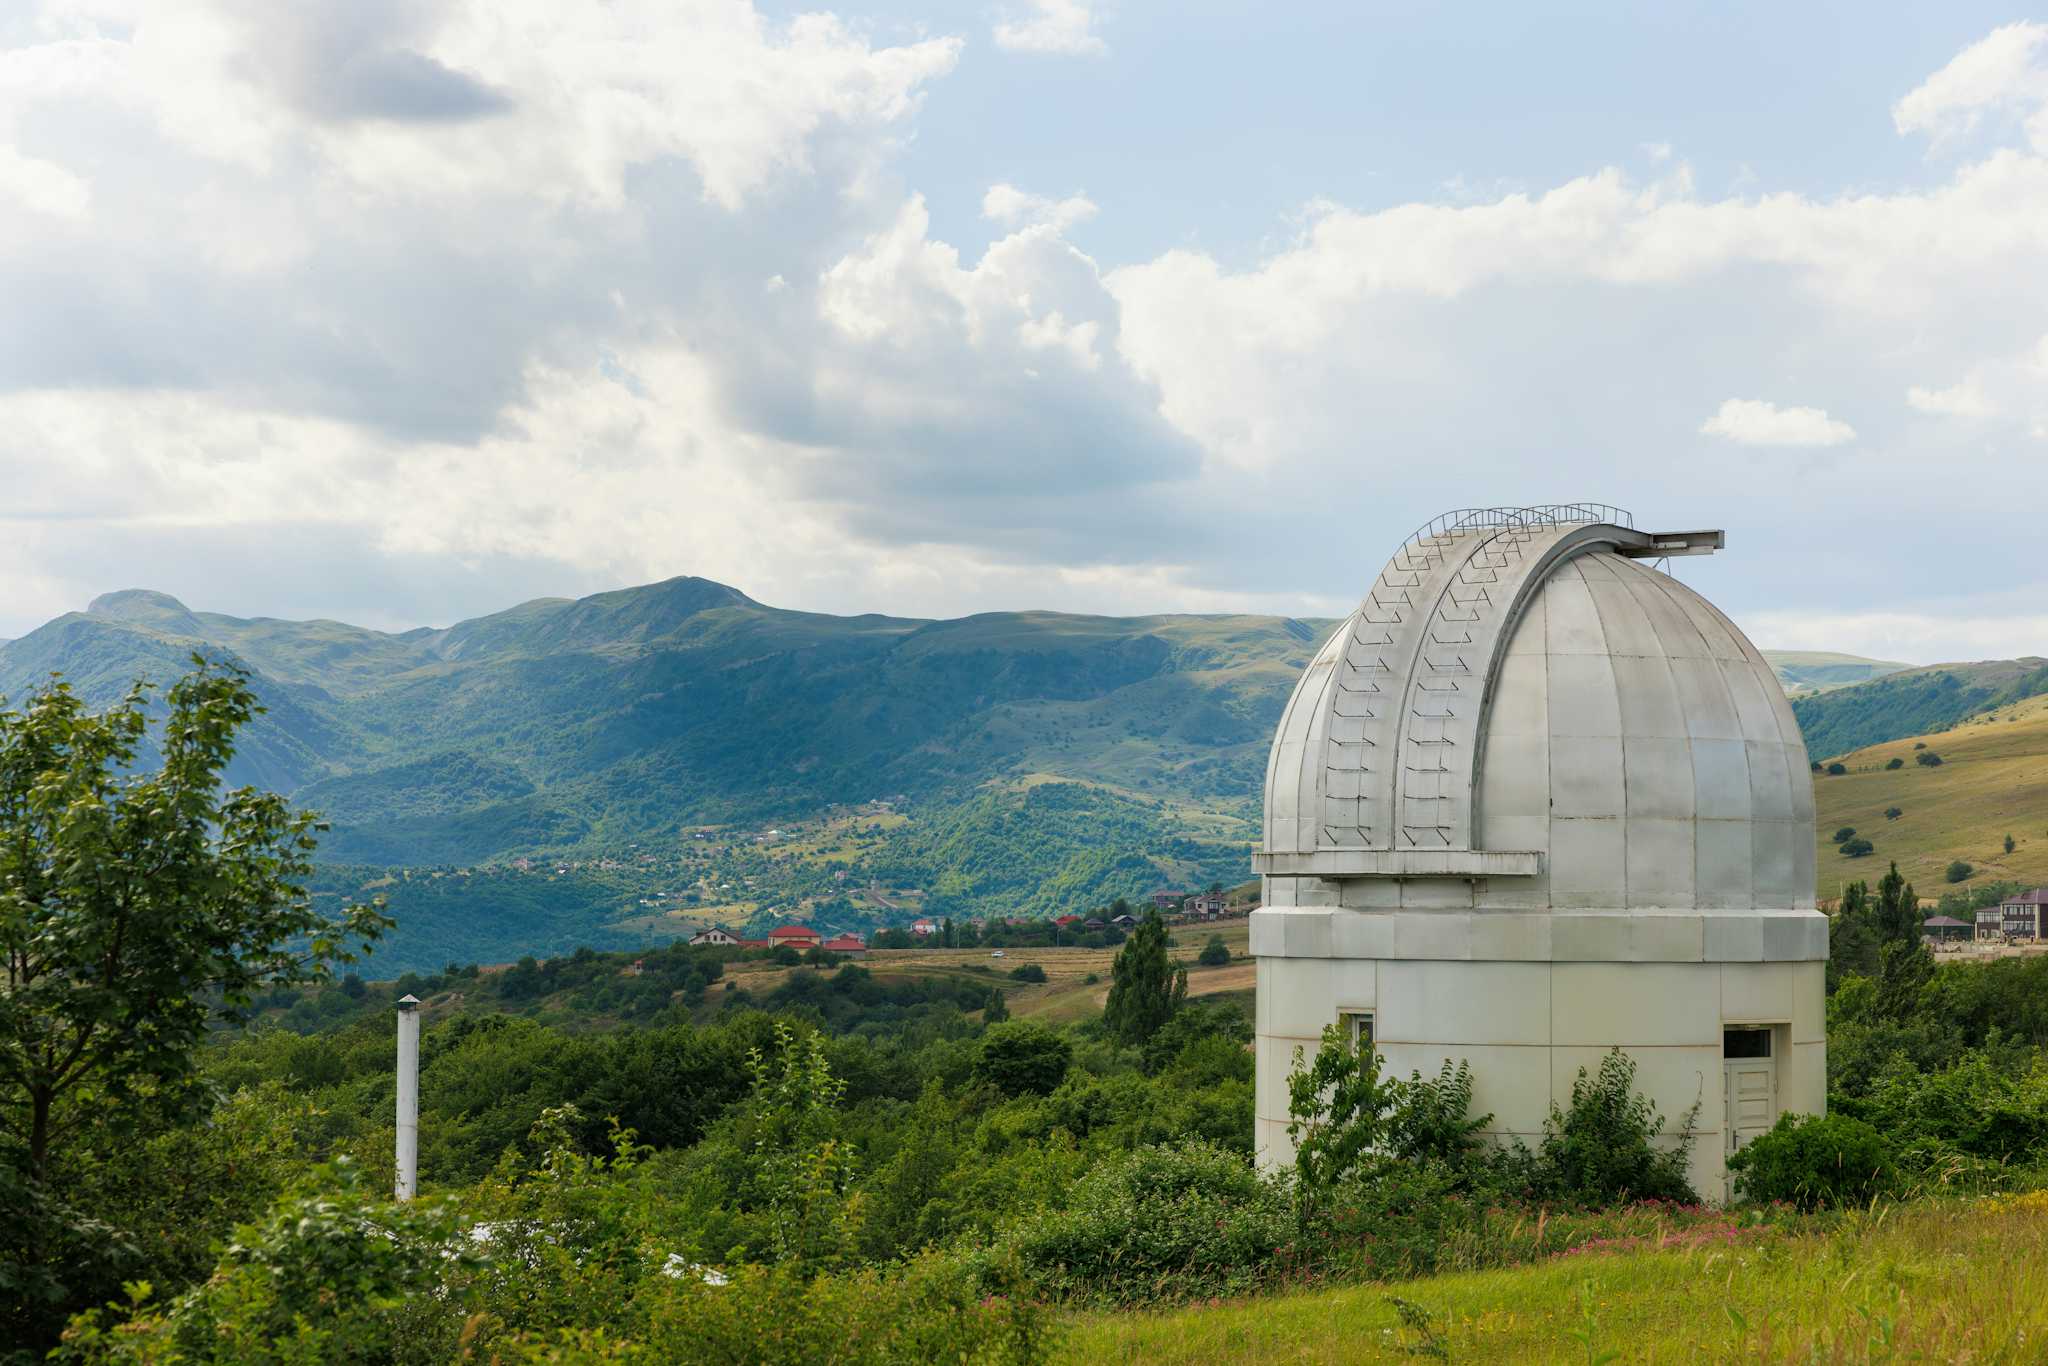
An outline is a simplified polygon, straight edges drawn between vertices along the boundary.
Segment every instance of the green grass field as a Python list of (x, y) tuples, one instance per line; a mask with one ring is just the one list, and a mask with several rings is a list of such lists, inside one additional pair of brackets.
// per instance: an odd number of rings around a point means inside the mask
[[(2048, 696), (2032, 698), (1946, 732), (1885, 742), (1841, 756), (1849, 772), (1840, 776), (1815, 775), (1818, 844), (1817, 879), (1819, 896), (1834, 898), (1846, 882), (1863, 879), (1875, 882), (1892, 859), (1924, 898), (1949, 889), (1942, 876), (1951, 861), (1962, 859), (1977, 869), (1970, 881), (2005, 880), (2048, 885)], [(1844, 859), (1830, 838), (1843, 825), (1875, 844), (1873, 855)], [(1939, 767), (1922, 767), (1915, 756), (1931, 750), (1944, 760)], [(2011, 856), (2002, 851), (2007, 833), (2017, 842)], [(1904, 814), (1889, 821), (1883, 812), (1894, 805)], [(1894, 757), (1904, 760), (1897, 770), (1885, 766)]]
[[(1160, 1313), (1103, 1313), (1077, 1317), (1060, 1359), (1073, 1362), (1354, 1362), (1426, 1359), (1497, 1362), (1884, 1361), (2014, 1363), (2048, 1360), (2048, 1193), (1975, 1202), (1901, 1207), (1846, 1218), (1828, 1230), (1791, 1234), (1762, 1228), (1725, 1237), (1568, 1254), (1516, 1269), (1293, 1293)], [(1396, 1299), (1421, 1311), (1404, 1325)]]

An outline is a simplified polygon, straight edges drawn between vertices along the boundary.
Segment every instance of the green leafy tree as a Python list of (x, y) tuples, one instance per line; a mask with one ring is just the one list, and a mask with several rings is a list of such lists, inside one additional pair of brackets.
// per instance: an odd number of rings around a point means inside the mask
[(1895, 756), (1886, 761), (1885, 768), (1888, 772), (1903, 768), (1904, 764), (1903, 757)]
[(1855, 836), (1856, 832), (1855, 828), (1851, 826), (1845, 826), (1838, 829), (1832, 836), (1833, 843), (1841, 844)]
[(1846, 764), (1837, 761), (1826, 764), (1825, 773), (1830, 776), (1840, 776), (1846, 774)]
[(1231, 958), (1230, 952), (1220, 934), (1210, 938), (1198, 955), (1197, 961), (1200, 965), (1208, 967), (1227, 965)]
[(1889, 821), (1894, 821), (1900, 818), (1903, 814), (1902, 808), (1895, 806), (1890, 806), (1884, 812), (1885, 818)]
[(983, 1009), (983, 1020), (985, 1024), (993, 1024), (1008, 1020), (1011, 1016), (1001, 989), (993, 989), (989, 992), (986, 1004)]
[(1150, 910), (1127, 942), (1120, 948), (1112, 965), (1112, 984), (1105, 1004), (1104, 1025), (1121, 1042), (1140, 1045), (1169, 1020), (1186, 1000), (1187, 984), (1186, 969), (1169, 958), (1165, 925), (1156, 909)]
[(2009, 833), (2005, 835), (2003, 842), (2003, 851), (2006, 855), (2010, 855), (2015, 851), (2016, 845), (2016, 841), (2012, 835)]
[(1928, 767), (1940, 766), (1943, 762), (1939, 754), (1931, 750), (1926, 751), (1916, 754), (1915, 759), (1917, 764)]
[(1866, 838), (1856, 837), (1847, 840), (1841, 844), (1840, 851), (1843, 856), (1851, 858), (1864, 857), (1874, 852), (1874, 844)]
[(1395, 1085), (1380, 1075), (1377, 1057), (1354, 1046), (1346, 1029), (1334, 1024), (1325, 1027), (1315, 1058), (1306, 1061), (1298, 1048), (1288, 1082), (1290, 1139), (1294, 1142), (1297, 1212), (1305, 1226), (1314, 1220), (1340, 1183), (1362, 1165), (1387, 1134), (1389, 1118), (1397, 1099)]
[(1010, 1096), (1051, 1094), (1064, 1080), (1072, 1058), (1072, 1047), (1062, 1035), (1042, 1025), (1026, 1021), (1009, 1021), (991, 1028), (983, 1039), (974, 1067), (974, 1076)]
[(29, 1180), (46, 1178), (53, 1146), (84, 1127), (117, 1118), (144, 1097), (162, 1107), (193, 1101), (193, 1057), (212, 1020), (240, 1020), (259, 989), (328, 978), (331, 967), (390, 925), (375, 907), (349, 906), (333, 919), (314, 910), (306, 890), (318, 826), (280, 797), (248, 788), (223, 791), (221, 779), (239, 732), (261, 709), (242, 672), (196, 660), (196, 670), (170, 688), (158, 741), (160, 768), (143, 772), (135, 760), (150, 731), (146, 689), (139, 684), (116, 706), (96, 715), (62, 682), (31, 695), (21, 711), (0, 712), (0, 1014), (0, 1132), (17, 1145)]
[(1975, 870), (1972, 864), (1963, 860), (1954, 860), (1946, 867), (1944, 875), (1945, 881), (1952, 884), (1966, 881), (1974, 874)]

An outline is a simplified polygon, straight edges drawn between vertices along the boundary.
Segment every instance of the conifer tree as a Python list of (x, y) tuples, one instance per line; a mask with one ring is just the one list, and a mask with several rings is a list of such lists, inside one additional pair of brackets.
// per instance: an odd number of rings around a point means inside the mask
[(1105, 1007), (1104, 1023), (1113, 1035), (1125, 1044), (1141, 1044), (1176, 1014), (1187, 995), (1186, 969), (1168, 957), (1166, 928), (1156, 909), (1148, 911), (1143, 921), (1119, 951), (1112, 965), (1112, 984)]

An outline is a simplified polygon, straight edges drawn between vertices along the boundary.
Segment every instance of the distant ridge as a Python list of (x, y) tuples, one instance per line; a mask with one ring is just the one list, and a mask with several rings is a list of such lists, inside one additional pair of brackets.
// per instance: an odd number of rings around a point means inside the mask
[(2020, 659), (1941, 664), (1905, 669), (1868, 682), (1792, 699), (1794, 712), (1801, 725), (1810, 755), (1817, 760), (1901, 738), (1946, 730), (1975, 715), (2048, 692), (2048, 659), (2031, 655)]

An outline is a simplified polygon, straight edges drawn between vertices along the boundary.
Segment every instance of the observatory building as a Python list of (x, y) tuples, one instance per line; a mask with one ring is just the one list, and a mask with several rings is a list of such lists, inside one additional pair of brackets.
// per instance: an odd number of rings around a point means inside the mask
[(1616, 508), (1566, 505), (1460, 511), (1440, 517), (1409, 538), (1307, 668), (1284, 712), (1271, 750), (1251, 947), (1257, 959), (1257, 1136), (1262, 1163), (1290, 1161), (1286, 1082), (1298, 1050), (1312, 1056), (1325, 1026), (1343, 1024), (1401, 1076), (1465, 1059), (1494, 1138), (1537, 1140), (1552, 1102), (1567, 1104), (1576, 1075), (1617, 1046), (1637, 1062), (1636, 1084), (1675, 1126), (1698, 1101), (1692, 1177), (1703, 1197), (1724, 1197), (1724, 1156), (1785, 1113), (1825, 1109), (1824, 973), (1828, 923), (1814, 908), (1814, 805), (1804, 741), (1771, 667), (1725, 615), (1655, 564), (1721, 548), (1722, 532), (1642, 533)]

